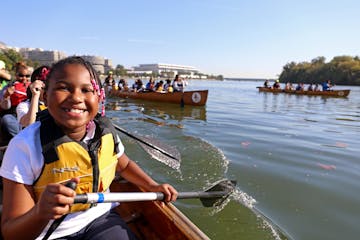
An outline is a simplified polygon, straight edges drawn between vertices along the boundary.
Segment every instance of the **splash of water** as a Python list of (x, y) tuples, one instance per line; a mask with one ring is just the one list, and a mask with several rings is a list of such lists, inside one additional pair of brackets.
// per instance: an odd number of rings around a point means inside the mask
[(279, 240), (288, 239), (289, 237), (284, 236), (279, 229), (279, 227), (263, 214), (255, 207), (257, 202), (254, 198), (245, 192), (237, 188), (235, 188), (231, 195), (220, 205), (215, 207), (211, 213), (209, 214), (214, 215), (223, 210), (228, 203), (232, 200), (233, 200), (241, 204), (249, 209), (256, 215), (259, 220), (259, 224), (261, 228), (270, 230), (269, 231), (275, 240)]

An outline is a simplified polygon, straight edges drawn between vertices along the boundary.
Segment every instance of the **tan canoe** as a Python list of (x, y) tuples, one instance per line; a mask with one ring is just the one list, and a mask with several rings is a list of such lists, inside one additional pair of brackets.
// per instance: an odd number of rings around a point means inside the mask
[(108, 95), (122, 98), (126, 98), (139, 99), (151, 101), (157, 101), (169, 103), (175, 103), (180, 105), (183, 102), (184, 105), (203, 106), (206, 104), (208, 94), (208, 90), (191, 91), (179, 92), (169, 93), (147, 92), (127, 92), (119, 91), (112, 89)]
[(338, 97), (346, 97), (349, 95), (350, 91), (349, 89), (342, 90), (322, 91), (295, 91), (280, 89), (274, 89), (263, 87), (257, 87), (259, 90), (259, 92), (265, 92), (280, 93), (295, 94), (299, 95), (318, 96)]
[[(164, 207), (161, 206), (159, 202), (153, 201), (144, 201), (142, 202), (123, 202), (117, 207), (117, 211), (136, 235), (141, 239), (156, 239), (160, 240), (164, 239), (171, 240), (179, 240), (177, 239), (185, 240), (189, 239), (194, 240), (209, 239), (206, 235), (172, 204), (169, 204)], [(122, 181), (113, 181), (111, 188), (113, 192), (137, 192), (141, 191), (138, 187), (128, 182)]]

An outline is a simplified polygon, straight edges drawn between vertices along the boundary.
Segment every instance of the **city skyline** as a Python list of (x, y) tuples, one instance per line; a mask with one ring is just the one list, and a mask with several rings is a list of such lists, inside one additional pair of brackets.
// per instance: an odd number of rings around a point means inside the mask
[(148, 63), (164, 63), (194, 66), (202, 72), (226, 77), (249, 78), (276, 78), (281, 72), (284, 65), (292, 61), (298, 62), (309, 61), (322, 55), (329, 61), (336, 56), (348, 55), (353, 56), (359, 55), (358, 42), (360, 35), (356, 30), (360, 22), (357, 12), (360, 6), (358, 2), (353, 0), (337, 1), (311, 1), (291, 2), (278, 0), (270, 1), (249, 1), (221, 0), (171, 2), (162, 0), (154, 1), (135, 0), (131, 1), (118, 1), (110, 0), (101, 2), (80, 0), (66, 4), (62, 2), (38, 0), (34, 1), (19, 1), (19, 7), (14, 15), (13, 1), (4, 0), (1, 7), (8, 10), (2, 14), (3, 26), (0, 38), (7, 45), (17, 47), (28, 47), (62, 51), (68, 54), (101, 56), (112, 60), (114, 67), (119, 63), (126, 68)]

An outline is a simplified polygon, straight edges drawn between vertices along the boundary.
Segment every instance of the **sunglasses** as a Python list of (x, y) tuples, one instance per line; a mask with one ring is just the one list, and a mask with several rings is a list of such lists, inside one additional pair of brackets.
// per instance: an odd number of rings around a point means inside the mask
[(28, 75), (18, 74), (19, 77), (24, 77), (28, 78), (32, 75)]

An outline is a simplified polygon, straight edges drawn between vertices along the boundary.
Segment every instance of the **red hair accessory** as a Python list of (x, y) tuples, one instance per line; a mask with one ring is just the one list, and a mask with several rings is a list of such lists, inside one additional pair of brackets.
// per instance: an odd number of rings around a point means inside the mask
[(39, 80), (45, 81), (47, 77), (48, 74), (50, 73), (50, 69), (49, 69), (45, 67), (44, 67), (41, 72), (40, 77), (39, 75)]

